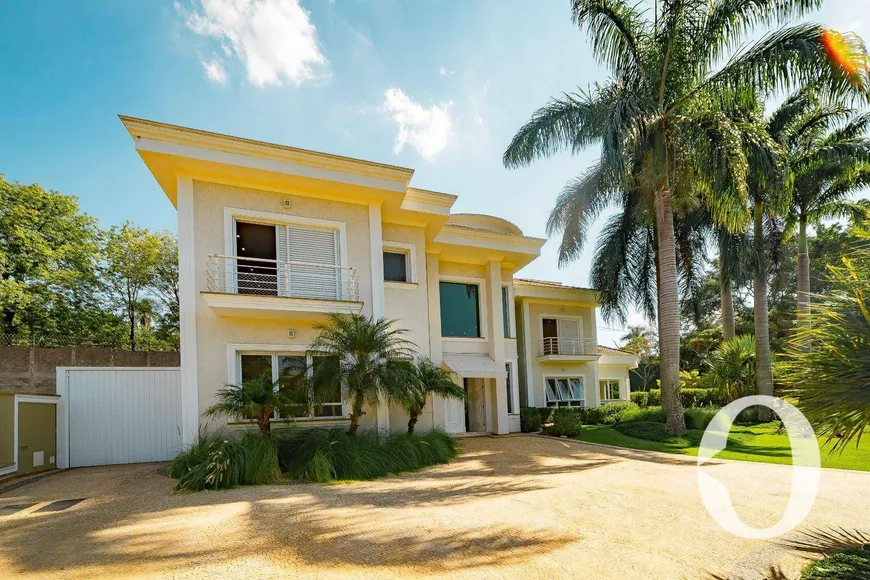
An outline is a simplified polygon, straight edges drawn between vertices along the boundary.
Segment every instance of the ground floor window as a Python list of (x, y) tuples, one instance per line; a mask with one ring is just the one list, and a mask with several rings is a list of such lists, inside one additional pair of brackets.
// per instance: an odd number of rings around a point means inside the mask
[[(299, 389), (306, 388), (305, 376), (319, 365), (333, 363), (330, 357), (314, 356), (309, 354), (295, 353), (263, 353), (239, 353), (238, 358), (238, 380), (242, 382), (260, 377), (264, 374), (268, 374), (273, 381), (277, 381), (278, 388), (289, 389)], [(325, 401), (316, 405), (312, 412), (306, 416), (310, 418), (336, 418), (343, 417), (340, 388), (335, 388), (324, 397)], [(276, 413), (276, 418), (280, 418)]]
[(616, 379), (603, 379), (599, 381), (599, 392), (601, 401), (605, 401), (620, 400), (620, 381)]
[(585, 406), (585, 395), (583, 377), (561, 377), (559, 378), (549, 378), (545, 379), (546, 399), (548, 407), (581, 407)]
[(507, 404), (508, 414), (517, 414), (516, 406), (513, 395), (512, 372), (511, 363), (505, 363), (506, 377)]

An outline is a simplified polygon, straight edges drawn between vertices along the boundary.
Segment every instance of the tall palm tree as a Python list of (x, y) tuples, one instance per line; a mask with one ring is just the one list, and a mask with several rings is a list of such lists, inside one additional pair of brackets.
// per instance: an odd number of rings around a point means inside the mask
[(816, 87), (811, 86), (793, 94), (781, 109), (775, 137), (786, 149), (794, 179), (790, 219), (798, 226), (797, 285), (798, 321), (804, 321), (810, 310), (810, 264), (806, 226), (821, 219), (852, 213), (863, 214), (861, 210), (845, 202), (848, 196), (870, 185), (870, 114), (862, 113), (840, 101), (830, 101), (821, 97)]
[(327, 357), (323, 363), (315, 365), (312, 380), (315, 401), (330, 397), (329, 393), (345, 389), (351, 408), (348, 434), (355, 435), (366, 405), (374, 408), (383, 400), (387, 400), (409, 383), (408, 362), (414, 357), (413, 344), (405, 338), (408, 330), (393, 328), (393, 320), (382, 318), (377, 320), (358, 314), (347, 315), (331, 314), (327, 323), (319, 324), (315, 328), (319, 333), (309, 349), (315, 358)]
[(393, 397), (409, 413), (408, 434), (413, 433), (416, 424), (425, 407), (429, 396), (434, 395), (444, 398), (463, 400), (467, 397), (464, 389), (453, 381), (450, 372), (427, 358), (421, 358), (414, 363), (411, 369), (411, 381)]
[(565, 148), (575, 152), (599, 143), (602, 157), (586, 171), (566, 185), (556, 206), (559, 216), (550, 220), (550, 233), (563, 232), (563, 242), (576, 248), (565, 256), (576, 257), (583, 245), (576, 232), (585, 230), (602, 210), (628, 192), (636, 192), (654, 208), (659, 287), (657, 294), (663, 404), (667, 411), (667, 432), (681, 435), (686, 429), (679, 394), (679, 321), (677, 253), (674, 231), (674, 213), (697, 202), (698, 192), (718, 223), (734, 230), (745, 220), (747, 162), (737, 130), (716, 107), (730, 92), (749, 87), (765, 92), (795, 81), (806, 82), (814, 78), (836, 91), (864, 90), (867, 85), (866, 54), (855, 39), (843, 44), (858, 55), (860, 67), (854, 68), (855, 55), (840, 63), (830, 58), (826, 41), (833, 35), (818, 25), (804, 24), (778, 30), (732, 55), (723, 66), (716, 68), (752, 27), (801, 15), (820, 6), (823, 0), (660, 0), (652, 14), (629, 0), (572, 0), (573, 21), (589, 33), (594, 56), (612, 71), (606, 82), (550, 101), (515, 134), (502, 159), (507, 167), (520, 167)]

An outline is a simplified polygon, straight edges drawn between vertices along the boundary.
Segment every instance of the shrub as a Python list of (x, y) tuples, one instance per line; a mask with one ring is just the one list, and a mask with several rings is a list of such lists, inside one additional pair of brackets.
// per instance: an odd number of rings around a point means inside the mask
[(835, 554), (810, 564), (804, 569), (801, 575), (801, 580), (856, 580), (870, 578), (870, 548), (865, 547), (861, 549), (850, 550)]
[(584, 423), (591, 424), (601, 424), (612, 425), (620, 421), (623, 414), (628, 411), (635, 410), (639, 408), (635, 403), (629, 402), (615, 402), (611, 403), (607, 403), (598, 407), (585, 409), (581, 416)]
[(582, 410), (577, 408), (560, 407), (554, 409), (552, 415), (552, 425), (547, 428), (548, 435), (573, 437), (580, 433), (582, 424)]
[(555, 407), (542, 407), (537, 409), (539, 410), (541, 423), (542, 425), (552, 423), (553, 414)]
[(642, 408), (626, 410), (621, 417), (621, 423), (630, 422), (657, 422), (666, 423), (666, 414), (661, 406), (651, 406)]
[[(718, 391), (713, 389), (687, 388), (681, 390), (681, 399), (683, 407), (697, 407), (714, 406), (720, 404), (720, 399)], [(661, 394), (661, 389), (653, 389), (648, 392), (648, 406), (658, 406), (662, 405)]]
[(634, 403), (640, 407), (644, 407), (648, 406), (649, 402), (649, 393), (645, 391), (636, 391), (630, 393), (630, 400)]
[(201, 433), (196, 442), (186, 451), (182, 453), (171, 462), (169, 468), (169, 475), (177, 480), (176, 491), (194, 491), (222, 489), (230, 489), (239, 485), (253, 485), (271, 483), (280, 480), (277, 450), (274, 440), (258, 434), (245, 433), (240, 440), (216, 434), (209, 435)]
[(532, 433), (540, 431), (541, 427), (541, 414), (539, 409), (531, 407), (521, 407), (520, 412), (521, 431), (524, 433)]
[(720, 409), (715, 407), (686, 407), (684, 410), (684, 418), (687, 429), (700, 430), (705, 430)]
[(709, 362), (710, 368), (710, 384), (718, 391), (721, 402), (729, 402), (744, 396), (756, 394), (755, 359), (755, 352), (756, 344), (754, 335), (740, 335), (722, 343), (713, 354)]
[(327, 482), (338, 480), (362, 480), (378, 478), (393, 473), (414, 470), (440, 463), (446, 463), (458, 453), (457, 441), (442, 431), (434, 430), (423, 434), (398, 432), (382, 435), (375, 431), (363, 431), (350, 436), (341, 428), (328, 429), (316, 428), (292, 428), (281, 432), (277, 437), (279, 463), (282, 471), (292, 478), (306, 481)]
[(748, 424), (758, 424), (766, 421), (761, 416), (767, 413), (768, 409), (762, 406), (750, 406), (739, 413), (735, 419), (735, 423)]
[(684, 436), (672, 436), (666, 432), (664, 423), (654, 422), (629, 422), (617, 424), (614, 429), (627, 436), (639, 439), (664, 443), (674, 447), (685, 448), (699, 445), (703, 432), (695, 430), (688, 430)]

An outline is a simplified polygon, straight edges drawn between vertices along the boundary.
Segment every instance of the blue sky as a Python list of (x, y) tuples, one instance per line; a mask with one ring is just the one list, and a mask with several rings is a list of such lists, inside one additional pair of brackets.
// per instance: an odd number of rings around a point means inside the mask
[[(389, 0), (80, 0), (76, 2), (32, 0), (0, 3), (0, 56), (0, 172), (12, 181), (33, 182), (79, 197), (83, 210), (97, 217), (103, 227), (129, 220), (153, 229), (175, 229), (175, 212), (141, 161), (116, 115), (123, 114), (415, 168), (413, 186), (460, 195), (454, 211), (496, 214), (518, 224), (527, 235), (543, 236), (547, 215), (561, 186), (596, 157), (593, 149), (578, 156), (560, 155), (521, 170), (506, 171), (500, 157), (515, 130), (549, 97), (604, 78), (605, 72), (595, 64), (583, 34), (571, 25), (568, 1), (464, 0), (430, 2)], [(559, 271), (555, 259), (556, 241), (546, 244), (543, 257), (524, 270), (521, 275), (586, 286), (594, 241), (606, 214), (592, 228), (586, 252), (578, 262)], [(870, 29), (867, 0), (830, 0), (815, 20), (866, 35)], [(610, 345), (620, 333), (599, 328), (600, 341)]]

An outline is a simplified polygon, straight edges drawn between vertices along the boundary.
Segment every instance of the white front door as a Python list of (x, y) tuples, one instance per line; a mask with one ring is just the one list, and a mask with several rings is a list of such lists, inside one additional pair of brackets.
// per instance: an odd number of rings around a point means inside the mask
[(468, 432), (486, 432), (486, 413), (485, 380), (477, 378), (475, 379), (468, 379), (467, 384), (468, 399), (467, 403), (468, 413)]

